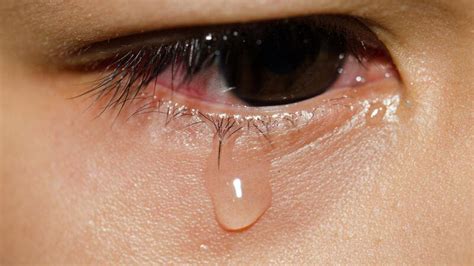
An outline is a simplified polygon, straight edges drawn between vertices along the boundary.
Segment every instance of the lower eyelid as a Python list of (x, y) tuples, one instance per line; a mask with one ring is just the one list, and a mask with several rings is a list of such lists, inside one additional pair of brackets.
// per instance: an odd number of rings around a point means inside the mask
[[(183, 133), (210, 137), (216, 135), (216, 124), (227, 119), (237, 124), (233, 128), (243, 127), (239, 133), (244, 143), (254, 143), (278, 145), (283, 151), (289, 147), (293, 150), (305, 145), (307, 141), (313, 141), (331, 132), (359, 116), (357, 125), (353, 122), (351, 128), (372, 121), (380, 122), (384, 119), (386, 111), (390, 108), (395, 109), (393, 100), (400, 96), (401, 85), (397, 78), (392, 77), (362, 85), (356, 88), (341, 88), (329, 91), (323, 95), (299, 103), (286, 106), (277, 106), (265, 108), (251, 108), (241, 107), (237, 108), (204, 102), (165, 90), (153, 89), (149, 93), (143, 92), (140, 100), (135, 100), (124, 109), (118, 121), (130, 125), (135, 125), (136, 120), (140, 126), (148, 125), (153, 128), (166, 126), (168, 132), (179, 135)], [(306, 132), (304, 139), (292, 136), (300, 132)], [(373, 110), (381, 109), (374, 120), (371, 116)]]
[(278, 140), (281, 146), (287, 149), (296, 150), (309, 144), (315, 141), (319, 141), (327, 137), (333, 137), (347, 133), (353, 129), (363, 126), (381, 126), (383, 122), (392, 122), (396, 120), (396, 111), (398, 107), (401, 94), (401, 85), (399, 81), (395, 79), (387, 79), (358, 87), (345, 92), (334, 90), (328, 97), (325, 104), (316, 109), (317, 115), (306, 124), (301, 127), (301, 131), (306, 133), (304, 137), (296, 137), (297, 131), (290, 129), (280, 134)]

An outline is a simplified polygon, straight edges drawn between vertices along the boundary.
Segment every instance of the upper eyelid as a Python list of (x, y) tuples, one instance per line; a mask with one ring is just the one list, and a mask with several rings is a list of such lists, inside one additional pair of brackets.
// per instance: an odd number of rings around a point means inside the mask
[(195, 37), (198, 35), (210, 30), (208, 27), (204, 28), (188, 28), (167, 30), (158, 32), (154, 31), (136, 34), (109, 39), (77, 48), (75, 48), (68, 52), (70, 59), (67, 63), (73, 65), (77, 65), (86, 64), (94, 61), (105, 60), (117, 54), (149, 46), (152, 47), (158, 47), (165, 44), (179, 40)]
[[(265, 21), (260, 21), (238, 24), (207, 25), (147, 32), (118, 37), (101, 41), (83, 46), (74, 48), (64, 54), (67, 55), (63, 62), (64, 66), (68, 68), (75, 68), (83, 66), (92, 65), (100, 61), (110, 59), (114, 56), (126, 53), (133, 50), (138, 50), (147, 47), (156, 47), (182, 40), (201, 37), (208, 33), (217, 33), (222, 32), (231, 27), (244, 27), (255, 24), (266, 23), (273, 21), (282, 21), (275, 19)], [(364, 41), (364, 46), (380, 47), (381, 42), (371, 29), (372, 26), (379, 26), (372, 21), (367, 21), (357, 17), (342, 15), (323, 15), (312, 15), (300, 17), (295, 17), (296, 19), (307, 20), (319, 25), (323, 28), (327, 28), (335, 32), (338, 32), (348, 38), (353, 38)]]

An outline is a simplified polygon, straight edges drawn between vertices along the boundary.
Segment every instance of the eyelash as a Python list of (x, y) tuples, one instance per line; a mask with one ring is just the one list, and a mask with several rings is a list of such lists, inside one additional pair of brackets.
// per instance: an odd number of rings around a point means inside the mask
[[(174, 78), (177, 70), (184, 66), (186, 71), (182, 83), (192, 81), (194, 75), (204, 68), (224, 45), (233, 45), (237, 42), (241, 42), (258, 40), (258, 36), (277, 23), (303, 23), (311, 27), (314, 32), (324, 31), (340, 40), (346, 47), (348, 55), (353, 55), (360, 63), (365, 58), (384, 54), (383, 46), (375, 36), (367, 33), (368, 29), (360, 21), (353, 18), (341, 16), (318, 16), (256, 23), (248, 24), (223, 26), (207, 30), (197, 36), (185, 39), (180, 39), (162, 44), (154, 44), (141, 46), (127, 50), (129, 51), (115, 53), (112, 58), (87, 64), (85, 68), (94, 71), (101, 68), (105, 69), (103, 76), (97, 80), (92, 88), (77, 96), (95, 96), (96, 101), (107, 95), (113, 94), (103, 111), (117, 107), (122, 108), (129, 102), (136, 98), (146, 86), (167, 69), (171, 69), (172, 80), (170, 89), (174, 89)], [(87, 47), (79, 50), (78, 55), (91, 48)]]
[[(151, 113), (157, 113), (166, 115), (165, 126), (178, 117), (193, 117), (185, 127), (204, 123), (208, 124), (221, 139), (244, 128), (266, 137), (272, 128), (290, 127), (294, 128), (306, 124), (317, 115), (318, 108), (307, 111), (291, 114), (285, 113), (266, 116), (257, 116), (247, 117), (240, 115), (224, 116), (220, 114), (209, 114), (203, 111), (193, 109), (162, 99), (158, 99), (153, 91), (152, 101), (146, 101), (144, 89), (165, 71), (171, 69), (171, 91), (175, 90), (174, 81), (177, 68), (185, 67), (183, 83), (190, 83), (198, 72), (206, 68), (206, 64), (223, 45), (232, 45), (237, 42), (258, 40), (258, 36), (277, 23), (302, 23), (310, 26), (313, 31), (323, 31), (337, 38), (345, 45), (347, 53), (344, 57), (353, 56), (363, 65), (367, 58), (382, 57), (387, 55), (385, 48), (375, 35), (360, 20), (350, 17), (329, 15), (306, 17), (246, 24), (220, 26), (212, 28), (190, 30), (191, 36), (179, 36), (174, 40), (161, 43), (145, 43), (135, 42), (132, 48), (124, 46), (113, 53), (110, 57), (86, 63), (83, 68), (89, 71), (102, 71), (101, 77), (94, 82), (92, 87), (74, 98), (86, 96), (93, 98), (95, 103), (106, 101), (105, 105), (100, 107), (99, 116), (109, 110), (115, 110), (117, 117), (121, 114), (126, 105), (136, 102), (142, 103), (139, 107), (132, 111), (129, 118), (137, 115)], [(347, 99), (331, 99), (329, 105), (347, 107), (345, 103)], [(91, 50), (95, 50), (92, 45), (79, 50), (77, 54), (81, 56)]]

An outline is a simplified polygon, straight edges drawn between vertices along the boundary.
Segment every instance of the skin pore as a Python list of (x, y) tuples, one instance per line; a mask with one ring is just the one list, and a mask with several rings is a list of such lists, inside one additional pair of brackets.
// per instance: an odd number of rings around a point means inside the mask
[[(354, 1), (305, 0), (285, 1), (221, 0), (145, 1), (53, 1), (5, 0), (0, 4), (1, 176), (0, 258), (2, 263), (84, 263), (89, 264), (200, 263), (359, 264), (363, 263), (426, 264), (472, 264), (473, 112), (473, 64), (471, 56), (474, 45), (473, 7), (471, 1), (432, 1), (410, 0)], [(358, 16), (372, 22), (371, 28), (386, 46), (399, 72), (402, 84), (382, 83), (366, 86), (374, 99), (394, 90), (400, 99), (394, 122), (367, 123), (343, 133), (333, 133), (344, 124), (335, 119), (321, 127), (314, 126), (277, 137), (278, 147), (269, 152), (265, 149), (256, 150), (252, 157), (271, 156), (273, 197), (271, 206), (255, 225), (245, 231), (231, 232), (222, 229), (217, 222), (204, 179), (206, 163), (213, 146), (208, 132), (189, 129), (176, 134), (172, 127), (163, 127), (163, 119), (140, 120), (112, 123), (114, 116), (107, 113), (96, 119), (94, 113), (84, 111), (90, 103), (67, 99), (85, 89), (77, 84), (90, 80), (90, 74), (65, 70), (62, 65), (66, 51), (91, 43), (130, 34), (189, 26), (232, 23), (314, 14), (330, 13)], [(251, 141), (242, 144), (237, 152), (250, 150), (255, 143)]]

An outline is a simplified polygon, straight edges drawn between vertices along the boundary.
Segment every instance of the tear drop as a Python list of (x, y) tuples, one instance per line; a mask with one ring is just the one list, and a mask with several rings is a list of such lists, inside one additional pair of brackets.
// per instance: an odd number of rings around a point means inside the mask
[(215, 216), (218, 222), (224, 229), (232, 231), (246, 229), (255, 223), (271, 205), (272, 193), (269, 180), (270, 176), (270, 160), (263, 154), (258, 154), (260, 151), (253, 149), (245, 149), (236, 147), (235, 143), (236, 137), (224, 141), (217, 137), (213, 140), (213, 148), (208, 160), (205, 172), (205, 182), (214, 207)]

